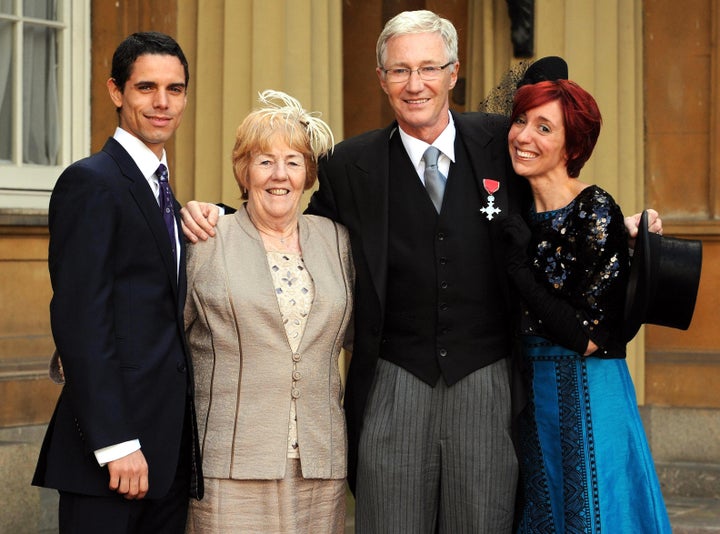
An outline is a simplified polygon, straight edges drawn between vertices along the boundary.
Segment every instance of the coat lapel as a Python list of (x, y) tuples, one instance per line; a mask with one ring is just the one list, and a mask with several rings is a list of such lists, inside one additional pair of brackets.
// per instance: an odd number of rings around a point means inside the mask
[[(232, 276), (233, 270), (242, 264), (243, 276), (237, 278), (237, 284), (228, 282), (227, 287), (233, 302), (234, 312), (239, 315), (238, 321), (249, 319), (242, 316), (243, 310), (248, 308), (244, 304), (242, 295), (251, 291), (259, 296), (263, 307), (261, 315), (261, 320), (271, 331), (281, 335), (285, 345), (289, 347), (275, 291), (275, 285), (269, 269), (267, 255), (261, 236), (251, 221), (247, 212), (246, 205), (244, 205), (233, 215), (245, 238), (243, 244), (229, 243), (224, 244), (225, 271), (228, 276)], [(250, 284), (242, 287), (241, 284)]]
[(319, 226), (315, 225), (313, 234), (310, 230), (310, 224), (305, 215), (300, 215), (298, 221), (300, 239), (303, 261), (313, 280), (316, 297), (313, 301), (300, 345), (301, 352), (305, 353), (305, 348), (310, 344), (316, 343), (319, 338), (330, 336), (337, 339), (342, 332), (341, 327), (347, 323), (346, 317), (351, 315), (352, 297), (347, 293), (347, 301), (344, 315), (335, 311), (336, 301), (335, 296), (348, 289), (346, 274), (343, 270), (342, 260), (340, 256), (339, 234), (335, 227), (335, 235), (318, 231)]
[[(482, 201), (483, 206), (489, 206), (488, 193), (483, 183), (484, 179), (496, 180), (500, 185), (494, 193), (494, 206), (502, 210), (490, 220), (485, 212), (479, 213), (481, 222), (488, 223), (494, 245), (490, 252), (498, 274), (506, 271), (503, 255), (495, 253), (502, 248), (501, 224), (497, 224), (501, 218), (512, 213), (519, 213), (522, 205), (522, 179), (515, 175), (511, 165), (507, 146), (507, 135), (493, 135), (477, 123), (480, 121), (468, 121), (466, 116), (454, 115), (459, 135), (468, 152), (479, 192), (485, 197)], [(497, 280), (504, 295), (503, 303), (514, 302), (505, 276), (499, 276)], [(510, 194), (511, 189), (515, 190)]]
[[(178, 279), (176, 265), (173, 256), (169, 236), (156, 200), (148, 183), (131, 157), (118, 142), (110, 138), (103, 148), (116, 162), (122, 173), (128, 181), (129, 191), (138, 206), (148, 225), (161, 254), (163, 265), (171, 281), (175, 297), (179, 299), (178, 290)], [(181, 267), (184, 266), (183, 260), (184, 250), (181, 242)]]
[(384, 310), (387, 278), (387, 267), (389, 210), (389, 148), (390, 136), (397, 135), (397, 126), (394, 122), (390, 127), (378, 132), (378, 135), (372, 138), (355, 162), (349, 166), (348, 173), (357, 213), (360, 223), (359, 227), (362, 234), (363, 251), (367, 261), (379, 301)]
[[(494, 198), (491, 204), (500, 209), (500, 214), (493, 214), (493, 219), (508, 214), (510, 209), (508, 190), (514, 185), (510, 182), (512, 178), (508, 173), (507, 163), (508, 159), (507, 150), (507, 136), (494, 136), (479, 124), (477, 120), (468, 120), (468, 116), (453, 114), (459, 138), (464, 144), (469, 156), (473, 174), (482, 198), (484, 208), (490, 204), (489, 198), (490, 194), (484, 180), (496, 181), (499, 188), (492, 194)], [(488, 220), (487, 213), (482, 213), (482, 220)], [(490, 190), (494, 189), (491, 184)]]

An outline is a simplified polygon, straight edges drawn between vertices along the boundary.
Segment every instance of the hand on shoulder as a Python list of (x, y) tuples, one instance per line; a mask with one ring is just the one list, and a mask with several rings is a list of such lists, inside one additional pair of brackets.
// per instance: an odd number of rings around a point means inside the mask
[(215, 227), (218, 221), (220, 213), (220, 208), (214, 204), (191, 200), (180, 210), (182, 231), (186, 238), (191, 243), (197, 243), (199, 239), (204, 241), (211, 237), (215, 236)]

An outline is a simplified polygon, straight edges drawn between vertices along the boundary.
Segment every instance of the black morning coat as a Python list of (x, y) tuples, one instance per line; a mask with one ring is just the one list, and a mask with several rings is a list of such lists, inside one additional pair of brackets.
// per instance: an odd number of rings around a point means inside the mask
[[(377, 360), (381, 352), (386, 307), (389, 234), (389, 171), (391, 136), (396, 135), (397, 123), (384, 129), (368, 132), (339, 143), (330, 157), (322, 159), (319, 166), (319, 189), (312, 197), (307, 212), (329, 217), (345, 225), (349, 230), (356, 272), (354, 322), (354, 344), (344, 401), (348, 426), (349, 454), (348, 477), (352, 489), (357, 465), (357, 450), (364, 411)], [(514, 174), (508, 152), (507, 138), (508, 122), (506, 117), (481, 113), (453, 114), (456, 131), (456, 145), (462, 143), (481, 197), (481, 206), (488, 203), (483, 179), (490, 178), (499, 182), (499, 188), (494, 194), (494, 202), (504, 213), (517, 212), (529, 205), (530, 191), (526, 180)], [(497, 275), (492, 283), (501, 284), (506, 309), (499, 311), (512, 319), (520, 316), (510, 306), (519, 300), (512, 295), (499, 254), (489, 253), (485, 261), (494, 262)], [(477, 354), (465, 354), (455, 360), (456, 371), (449, 374), (461, 377), (490, 362), (472, 362)], [(498, 226), (491, 223), (484, 214), (478, 212), (477, 225), (488, 225), (493, 240), (499, 239)], [(516, 412), (522, 402), (522, 388), (515, 386), (513, 392)], [(507, 346), (512, 345), (511, 337), (517, 326), (510, 319), (507, 325)], [(493, 245), (493, 252), (500, 248)]]

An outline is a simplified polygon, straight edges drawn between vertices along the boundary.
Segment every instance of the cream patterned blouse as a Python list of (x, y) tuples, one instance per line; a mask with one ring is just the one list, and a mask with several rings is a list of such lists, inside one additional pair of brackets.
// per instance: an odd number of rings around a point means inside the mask
[[(314, 296), (314, 286), (312, 278), (306, 269), (301, 254), (275, 251), (267, 251), (267, 258), (287, 338), (293, 353), (296, 354), (301, 341)], [(297, 435), (296, 398), (296, 382), (297, 362), (293, 361), (293, 384), (290, 392), (291, 400), (288, 440), (288, 458), (300, 458)]]

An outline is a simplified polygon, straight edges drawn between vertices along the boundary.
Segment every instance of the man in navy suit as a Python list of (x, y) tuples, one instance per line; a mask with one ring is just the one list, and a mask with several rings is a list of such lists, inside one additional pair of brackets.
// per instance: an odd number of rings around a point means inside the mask
[[(184, 533), (189, 496), (202, 498), (202, 485), (193, 400), (192, 370), (183, 328), (183, 311), (186, 291), (184, 246), (177, 222), (177, 204), (160, 182), (167, 179), (167, 161), (164, 147), (179, 125), (186, 105), (189, 76), (187, 61), (179, 45), (167, 35), (149, 32), (132, 34), (114, 52), (108, 90), (119, 117), (119, 126), (100, 152), (71, 165), (60, 176), (52, 194), (49, 211), (49, 267), (54, 296), (50, 305), (52, 333), (62, 361), (65, 382), (44, 441), (32, 484), (59, 489), (59, 524), (61, 533)], [(166, 223), (159, 204), (169, 200)]]

